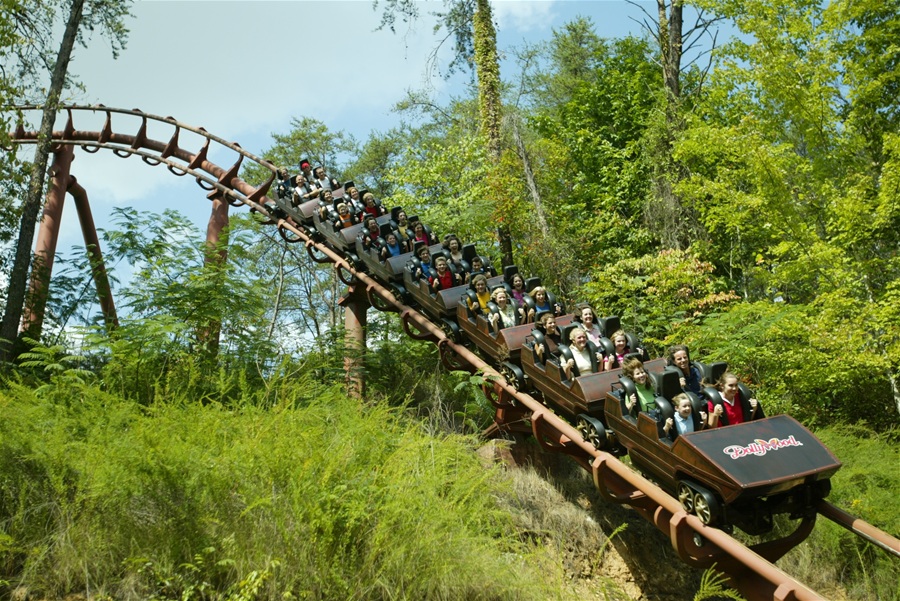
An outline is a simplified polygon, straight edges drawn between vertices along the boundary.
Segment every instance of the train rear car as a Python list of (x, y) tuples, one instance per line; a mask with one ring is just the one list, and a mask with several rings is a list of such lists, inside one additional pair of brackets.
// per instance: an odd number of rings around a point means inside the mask
[(645, 413), (640, 413), (636, 422), (623, 416), (621, 399), (612, 394), (607, 396), (606, 416), (610, 426), (615, 429), (617, 439), (627, 450), (633, 465), (652, 478), (677, 497), (686, 511), (694, 513), (705, 523), (722, 527), (736, 526), (752, 535), (771, 531), (773, 515), (786, 513), (796, 518), (809, 514), (830, 491), (830, 477), (842, 466), (833, 454), (811, 433), (791, 416), (783, 415), (681, 435), (672, 443), (662, 435), (661, 424)]

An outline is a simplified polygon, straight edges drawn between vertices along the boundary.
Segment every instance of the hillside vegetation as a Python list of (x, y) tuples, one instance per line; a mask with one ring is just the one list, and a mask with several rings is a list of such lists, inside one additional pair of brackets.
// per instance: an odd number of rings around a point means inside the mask
[(37, 597), (60, 598), (75, 592), (114, 599), (564, 599), (559, 569), (534, 546), (518, 538), (510, 516), (497, 502), (511, 494), (509, 479), (496, 469), (485, 469), (474, 453), (476, 438), (426, 430), (421, 423), (401, 418), (402, 411), (380, 403), (362, 405), (302, 377), (287, 388), (297, 396), (265, 409), (249, 405), (227, 409), (216, 403), (200, 404), (181, 397), (144, 407), (87, 385), (53, 385), (40, 392), (14, 383), (0, 393), (0, 410), (6, 417), (0, 426), (0, 575), (7, 591), (23, 585)]
[[(0, 389), (0, 558), (0, 581), (8, 595), (55, 599), (79, 592), (94, 598), (137, 599), (562, 599), (574, 594), (605, 599), (646, 598), (680, 598), (707, 591), (694, 571), (681, 568), (664, 538), (623, 509), (605, 504), (582, 472), (555, 460), (548, 484), (478, 458), (479, 437), (456, 432), (486, 421), (485, 399), (465, 381), (439, 394), (423, 377), (422, 401), (394, 396), (363, 403), (348, 398), (335, 386), (316, 381), (317, 369), (268, 382), (278, 399), (264, 403), (262, 385), (249, 395), (209, 395), (205, 401), (174, 393), (145, 405), (108, 392), (88, 372), (66, 368), (38, 381), (24, 373)], [(839, 591), (849, 599), (896, 599), (897, 563), (840, 528), (821, 522), (810, 540), (781, 561), (784, 567), (819, 590)], [(889, 531), (900, 526), (891, 499), (900, 486), (895, 445), (861, 428), (819, 432), (846, 464), (835, 480), (834, 502)], [(641, 566), (658, 554), (669, 557), (665, 571), (643, 576)], [(610, 571), (610, 542), (634, 572)], [(678, 581), (675, 597), (662, 594)]]

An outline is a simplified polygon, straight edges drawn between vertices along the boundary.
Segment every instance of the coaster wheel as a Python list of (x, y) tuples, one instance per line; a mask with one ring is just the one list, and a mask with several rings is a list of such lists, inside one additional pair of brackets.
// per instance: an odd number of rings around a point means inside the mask
[(585, 414), (578, 415), (576, 428), (579, 432), (585, 441), (590, 442), (597, 450), (602, 449), (607, 446), (607, 435), (606, 430), (602, 423), (597, 419)]
[(453, 321), (448, 319), (442, 319), (441, 326), (442, 331), (449, 339), (455, 343), (460, 342), (460, 329), (458, 325)]
[(694, 512), (694, 492), (688, 484), (684, 482), (679, 482), (677, 490), (677, 495), (683, 509), (690, 514)]
[(347, 251), (346, 256), (351, 265), (356, 271), (365, 272), (368, 270), (365, 264), (356, 253), (351, 251)]
[(500, 374), (506, 379), (507, 383), (517, 391), (524, 391), (526, 384), (525, 375), (519, 366), (516, 365), (509, 362), (503, 362), (501, 365)]
[(694, 493), (694, 509), (697, 516), (704, 525), (709, 525), (715, 522), (718, 515), (718, 503), (713, 495), (709, 491), (701, 490)]
[(407, 304), (407, 292), (404, 286), (397, 284), (390, 284), (389, 289), (392, 294), (397, 301), (403, 304)]

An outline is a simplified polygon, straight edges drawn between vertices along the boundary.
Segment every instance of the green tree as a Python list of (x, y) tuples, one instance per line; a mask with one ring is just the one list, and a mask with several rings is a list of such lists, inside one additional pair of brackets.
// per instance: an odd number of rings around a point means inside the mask
[[(18, 34), (15, 16), (24, 10), (18, 0), (3, 0), (0, 4), (0, 64), (3, 68), (0, 72), (0, 101), (5, 106), (12, 106), (21, 95), (23, 80), (8, 66), (16, 57), (22, 45), (22, 40)], [(6, 245), (14, 238), (16, 227), (20, 213), (16, 199), (21, 197), (23, 177), (15, 153), (1, 153), (0, 158), (0, 217), (0, 273), (8, 273), (8, 259)], [(13, 129), (16, 115), (6, 110), (0, 113), (0, 145), (5, 148), (9, 148), (9, 134)], [(0, 288), (0, 298), (6, 299), (6, 281)]]
[(484, 216), (493, 210), (494, 202), (489, 199), (484, 145), (478, 135), (461, 120), (460, 125), (449, 128), (444, 133), (414, 147), (408, 146), (402, 158), (391, 172), (390, 180), (394, 189), (391, 204), (404, 207), (410, 215), (415, 213), (439, 233), (456, 233), (463, 241), (477, 243), (480, 249), (493, 255), (494, 225)]
[[(678, 185), (678, 193), (693, 205), (709, 235), (708, 256), (749, 301), (784, 301), (807, 308), (810, 330), (831, 334), (847, 348), (830, 356), (826, 369), (834, 374), (858, 367), (880, 396), (868, 398), (873, 407), (894, 404), (900, 413), (897, 294), (900, 265), (897, 260), (898, 228), (897, 147), (896, 102), (878, 90), (892, 89), (893, 75), (871, 85), (864, 72), (877, 79), (861, 52), (891, 35), (897, 24), (880, 16), (881, 5), (838, 2), (825, 6), (812, 0), (792, 3), (723, 1), (703, 3), (732, 19), (744, 35), (725, 47), (708, 89), (710, 95), (676, 144), (675, 155), (691, 174)], [(851, 397), (849, 388), (836, 387), (825, 393), (839, 402)], [(855, 21), (845, 18), (851, 6)], [(822, 348), (812, 337), (804, 342)]]
[(406, 134), (397, 128), (384, 133), (372, 132), (369, 137), (362, 145), (355, 157), (345, 170), (349, 177), (359, 185), (363, 185), (377, 197), (381, 199), (391, 196), (394, 189), (388, 178), (388, 172), (403, 152)]
[[(354, 174), (345, 173), (345, 165), (359, 154), (359, 146), (353, 136), (343, 131), (332, 132), (322, 121), (309, 117), (304, 116), (292, 119), (288, 133), (274, 133), (272, 137), (276, 143), (263, 154), (268, 160), (292, 173), (299, 173), (299, 161), (306, 158), (313, 165), (324, 165), (329, 176), (342, 180)], [(244, 179), (251, 181), (264, 181), (268, 173), (263, 174), (263, 169), (254, 164), (246, 168)]]
[(560, 107), (572, 100), (574, 95), (582, 86), (595, 84), (598, 73), (602, 71), (602, 61), (608, 53), (608, 44), (595, 33), (595, 25), (589, 17), (578, 16), (558, 30), (554, 29), (550, 40), (535, 47), (526, 47), (518, 58), (523, 67), (521, 86), (529, 104), (536, 107)]
[[(283, 285), (279, 287), (277, 265), (259, 260), (254, 243), (256, 232), (249, 216), (232, 219), (228, 230), (229, 262), (206, 262), (208, 250), (202, 236), (185, 218), (171, 211), (161, 215), (141, 214), (132, 209), (117, 209), (117, 227), (103, 233), (110, 263), (127, 262), (133, 272), (131, 283), (116, 292), (122, 309), (119, 328), (110, 335), (98, 327), (86, 347), (99, 354), (108, 386), (127, 396), (149, 402), (159, 391), (189, 386), (199, 398), (222, 388), (221, 378), (236, 387), (238, 382), (256, 382), (277, 369), (284, 357), (309, 349), (311, 339), (291, 325), (288, 319), (295, 315), (288, 307)], [(203, 352), (203, 335), (212, 319), (221, 323), (221, 342), (216, 356)]]
[[(548, 210), (555, 234), (585, 250), (577, 264), (581, 273), (588, 272), (596, 265), (607, 265), (621, 259), (639, 255), (651, 249), (649, 231), (643, 224), (643, 207), (651, 191), (649, 185), (650, 169), (643, 157), (647, 123), (658, 101), (652, 90), (658, 77), (648, 44), (632, 37), (592, 44), (589, 52), (581, 55), (590, 57), (591, 75), (576, 85), (568, 80), (567, 73), (581, 69), (576, 65), (551, 61), (546, 79), (567, 81), (569, 99), (561, 105), (537, 105), (531, 122), (542, 139), (539, 147), (546, 161), (536, 172), (538, 181), (548, 201)], [(562, 51), (575, 44), (582, 35), (578, 26), (574, 40), (571, 31), (558, 32), (551, 43), (551, 56), (570, 57), (575, 53)]]
[[(304, 335), (324, 336), (328, 331), (334, 331), (340, 322), (341, 310), (337, 303), (344, 287), (332, 268), (314, 262), (301, 245), (287, 245), (268, 227), (255, 227), (248, 231), (250, 245), (262, 270), (268, 270), (264, 277), (277, 292), (272, 310), (283, 317), (277, 319), (273, 316), (271, 328), (283, 323), (289, 329), (298, 329)], [(359, 144), (352, 136), (343, 131), (331, 131), (324, 122), (305, 116), (292, 119), (290, 131), (273, 135), (273, 145), (262, 153), (273, 164), (287, 168), (290, 173), (299, 172), (298, 163), (303, 158), (326, 167), (329, 175), (342, 181), (353, 178), (358, 187), (369, 185), (368, 180), (360, 180), (358, 176), (368, 177), (353, 166), (359, 162)], [(261, 183), (269, 177), (270, 171), (253, 163), (244, 169), (241, 177), (251, 183)]]
[[(463, 64), (473, 67), (478, 80), (479, 122), (480, 130), (486, 149), (486, 159), (491, 168), (488, 173), (488, 183), (493, 198), (502, 199), (505, 194), (498, 171), (502, 150), (501, 125), (502, 113), (500, 72), (496, 44), (496, 35), (489, 0), (444, 0), (445, 12), (436, 12), (440, 28), (445, 29), (455, 42), (454, 58), (450, 65), (451, 70)], [(398, 17), (405, 22), (415, 20), (419, 16), (417, 3), (412, 0), (383, 0), (384, 9), (381, 27), (388, 27), (393, 31)], [(509, 227), (503, 218), (502, 210), (495, 210), (493, 216), (498, 222), (497, 234), (503, 265), (513, 265), (512, 240)], [(374, 7), (378, 8), (379, 0), (375, 0)]]

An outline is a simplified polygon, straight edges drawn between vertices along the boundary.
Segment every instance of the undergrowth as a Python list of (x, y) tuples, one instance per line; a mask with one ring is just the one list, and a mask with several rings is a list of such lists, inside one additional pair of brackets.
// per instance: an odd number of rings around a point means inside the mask
[(0, 396), (0, 548), (0, 581), (6, 581), (4, 597), (20, 585), (33, 594), (55, 599), (74, 592), (124, 599), (553, 599), (560, 582), (554, 567), (535, 546), (518, 538), (509, 516), (496, 501), (509, 491), (508, 480), (497, 470), (483, 468), (472, 451), (476, 439), (457, 435), (427, 436), (418, 422), (400, 418), (403, 408), (353, 402), (336, 390), (298, 380), (299, 389), (316, 389), (315, 400), (261, 409), (250, 405), (227, 409), (213, 403), (201, 404), (179, 399), (144, 407), (76, 381), (36, 395), (32, 388), (12, 383)]

